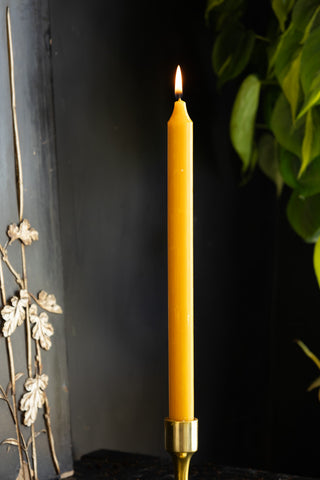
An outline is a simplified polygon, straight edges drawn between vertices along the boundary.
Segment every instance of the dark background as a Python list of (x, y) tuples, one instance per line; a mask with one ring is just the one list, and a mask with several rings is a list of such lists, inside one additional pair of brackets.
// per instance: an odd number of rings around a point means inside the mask
[[(317, 370), (292, 341), (296, 338), (302, 338), (315, 353), (320, 353), (319, 324), (320, 295), (312, 269), (312, 247), (304, 244), (289, 228), (284, 214), (288, 192), (277, 202), (273, 185), (257, 171), (248, 186), (240, 187), (240, 163), (230, 145), (228, 122), (235, 89), (227, 85), (218, 93), (211, 65), (212, 36), (204, 21), (205, 1), (184, 2), (179, 0), (158, 2), (51, 0), (52, 54), (66, 311), (73, 447), (76, 458), (99, 447), (163, 455), (163, 419), (167, 413), (166, 157), (166, 123), (174, 106), (173, 81), (177, 63), (181, 65), (184, 77), (184, 95), (194, 127), (195, 365), (195, 410), (200, 423), (199, 450), (194, 460), (319, 476), (319, 446), (320, 406), (315, 392), (307, 393), (306, 388), (317, 375)], [(259, 31), (270, 2), (250, 0), (249, 17)]]

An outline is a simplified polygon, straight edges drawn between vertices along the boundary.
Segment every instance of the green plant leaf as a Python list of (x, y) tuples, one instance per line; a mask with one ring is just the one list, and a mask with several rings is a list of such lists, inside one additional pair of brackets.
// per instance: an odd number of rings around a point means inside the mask
[(207, 0), (207, 3), (205, 13), (205, 17), (206, 21), (208, 21), (210, 12), (215, 8), (224, 2), (226, 0)]
[(229, 80), (236, 77), (243, 71), (247, 64), (252, 53), (255, 41), (255, 35), (252, 31), (246, 30), (239, 22), (234, 22), (228, 25), (218, 36), (215, 42), (212, 53), (212, 62), (214, 70), (218, 77), (220, 86)]
[(308, 392), (320, 387), (320, 377), (317, 377), (317, 379), (313, 381), (310, 385), (307, 390)]
[(318, 15), (320, 11), (320, 6), (318, 0), (298, 0), (295, 5), (292, 12), (292, 22), (297, 29), (303, 33), (303, 37), (301, 43), (305, 42), (312, 28), (317, 25), (318, 19)]
[(305, 133), (302, 146), (302, 161), (300, 170), (298, 176), (299, 179), (305, 170), (311, 161), (312, 149), (314, 138), (314, 128), (312, 116), (312, 110), (309, 110), (307, 114), (305, 126)]
[(274, 59), (276, 76), (280, 79), (284, 77), (293, 58), (297, 56), (297, 51), (300, 50), (300, 42), (302, 37), (302, 33), (299, 30), (295, 29), (293, 25), (289, 25), (291, 26), (281, 35), (276, 51), (275, 57)]
[(282, 34), (274, 57), (274, 70), (277, 78), (282, 88), (284, 93), (290, 104), (293, 120), (295, 117), (300, 94), (300, 67), (302, 52), (302, 47), (299, 45), (303, 34), (292, 25)]
[(315, 85), (313, 83), (318, 75), (320, 71), (320, 57), (319, 53), (320, 43), (320, 27), (316, 27), (309, 35), (303, 47), (301, 61), (301, 65), (300, 69), (301, 73), (301, 82), (304, 93), (307, 97)]
[[(303, 141), (305, 141), (305, 149), (309, 148), (308, 147), (309, 138), (305, 138), (306, 130), (306, 124), (305, 117), (298, 120), (293, 124), (289, 104), (284, 95), (282, 93), (276, 102), (271, 119), (271, 129), (277, 140), (282, 147), (302, 159), (302, 149)], [(311, 143), (311, 152), (307, 164), (307, 155), (309, 151), (305, 150), (305, 163), (303, 168), (315, 158), (320, 155), (320, 135), (313, 135)], [(318, 108), (314, 108), (312, 112), (312, 119), (313, 131), (317, 132), (320, 131), (320, 116)], [(310, 130), (308, 130), (308, 135), (310, 134)]]
[(284, 183), (293, 189), (298, 189), (299, 184), (297, 178), (301, 163), (300, 159), (295, 155), (288, 151), (281, 147), (279, 157), (280, 170)]
[(315, 274), (318, 282), (319, 288), (320, 286), (320, 238), (319, 238), (316, 243), (314, 249), (313, 259), (313, 263)]
[(273, 181), (276, 187), (277, 195), (280, 196), (282, 189), (283, 185), (283, 181), (282, 176), (280, 172), (279, 165), (277, 147), (277, 143), (273, 135), (267, 133), (262, 135), (258, 143), (258, 163), (260, 167), (263, 172), (269, 179)]
[(294, 190), (287, 205), (287, 216), (290, 223), (295, 232), (307, 242), (311, 243), (316, 242), (320, 235), (320, 194), (319, 194), (305, 198), (301, 196)]
[(269, 85), (264, 88), (263, 96), (261, 96), (262, 108), (264, 122), (271, 131), (271, 121), (273, 110), (275, 106), (277, 100), (281, 92), (280, 86), (276, 85)]
[(302, 349), (306, 356), (308, 356), (315, 364), (318, 368), (319, 370), (320, 368), (320, 361), (313, 352), (311, 352), (309, 348), (300, 340), (296, 340), (296, 342), (301, 349)]
[(255, 75), (249, 75), (242, 83), (236, 97), (231, 115), (230, 130), (231, 141), (235, 149), (242, 161), (244, 172), (248, 169), (252, 160), (255, 120), (259, 102), (261, 83)]
[(282, 81), (282, 87), (285, 95), (290, 104), (292, 117), (293, 121), (294, 121), (296, 114), (298, 103), (300, 96), (300, 65), (301, 61), (302, 49), (300, 49), (295, 59), (291, 63), (290, 67), (287, 72)]
[(320, 156), (316, 157), (307, 167), (298, 180), (298, 176), (301, 166), (301, 162), (299, 158), (293, 154), (281, 148), (279, 157), (280, 161), (280, 170), (283, 180), (288, 186), (297, 191), (300, 196), (307, 197), (320, 193)]
[(224, 29), (228, 24), (233, 22), (240, 18), (245, 10), (246, 4), (246, 0), (208, 0), (205, 13), (205, 18), (207, 25), (212, 19), (212, 23), (216, 31), (220, 31)]
[(318, 73), (312, 82), (311, 87), (310, 85), (310, 90), (306, 96), (302, 107), (300, 112), (299, 113), (297, 118), (299, 119), (300, 118), (306, 113), (315, 105), (319, 103), (320, 97), (320, 73)]
[(293, 125), (290, 106), (286, 98), (282, 92), (276, 102), (271, 118), (270, 126), (272, 131), (280, 145), (285, 149), (301, 158), (301, 152), (304, 133), (304, 123), (303, 119), (298, 121)]
[(285, 27), (285, 24), (287, 17), (291, 10), (294, 4), (294, 0), (272, 0), (272, 8), (278, 20), (280, 27), (281, 31), (284, 31)]

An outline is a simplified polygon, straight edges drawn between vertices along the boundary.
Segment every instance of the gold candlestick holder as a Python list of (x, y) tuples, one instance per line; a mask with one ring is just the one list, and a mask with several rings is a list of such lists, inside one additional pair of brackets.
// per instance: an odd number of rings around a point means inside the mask
[(191, 458), (198, 448), (198, 420), (194, 419), (189, 421), (177, 421), (166, 418), (165, 421), (165, 447), (167, 451), (172, 456), (174, 467), (175, 480), (188, 480), (189, 467)]

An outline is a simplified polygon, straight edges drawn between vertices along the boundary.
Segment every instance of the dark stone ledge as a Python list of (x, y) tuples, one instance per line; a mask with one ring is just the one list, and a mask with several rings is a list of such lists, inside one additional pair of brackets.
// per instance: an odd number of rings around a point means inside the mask
[[(169, 455), (167, 459), (149, 456), (106, 450), (99, 450), (83, 456), (80, 461), (75, 462), (75, 475), (71, 479), (76, 480), (153, 480), (157, 479), (164, 480), (173, 480), (172, 466)], [(203, 465), (191, 465), (189, 480), (303, 480), (310, 480), (310, 478), (292, 475), (273, 473), (259, 470), (220, 466), (210, 463)]]

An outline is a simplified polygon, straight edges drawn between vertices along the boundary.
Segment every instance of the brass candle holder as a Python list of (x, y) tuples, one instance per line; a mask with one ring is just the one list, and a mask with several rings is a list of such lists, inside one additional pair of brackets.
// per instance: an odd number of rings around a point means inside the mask
[(175, 480), (188, 480), (189, 467), (191, 458), (198, 448), (198, 420), (194, 419), (189, 421), (177, 421), (166, 418), (165, 421), (165, 447), (167, 451), (172, 456), (174, 467)]

